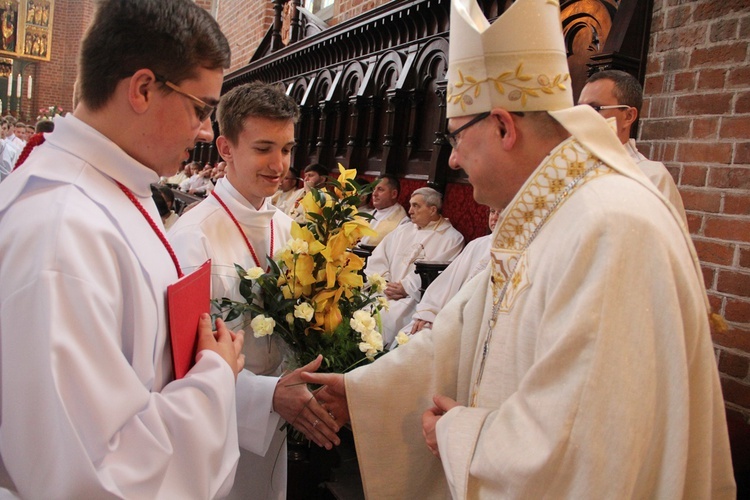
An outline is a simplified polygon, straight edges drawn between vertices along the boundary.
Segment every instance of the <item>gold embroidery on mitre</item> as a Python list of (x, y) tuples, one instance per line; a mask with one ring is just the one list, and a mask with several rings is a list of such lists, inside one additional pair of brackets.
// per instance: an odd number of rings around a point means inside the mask
[(536, 77), (537, 86), (526, 83), (532, 81), (535, 77), (523, 73), (523, 61), (516, 68), (515, 72), (509, 71), (504, 72), (496, 77), (490, 77), (482, 79), (477, 79), (470, 75), (464, 75), (462, 71), (458, 70), (459, 80), (448, 87), (447, 103), (460, 104), (462, 111), (466, 111), (466, 105), (471, 106), (476, 98), (481, 96), (481, 84), (487, 82), (495, 83), (490, 88), (494, 88), (500, 95), (505, 95), (506, 86), (513, 89), (506, 95), (509, 101), (519, 101), (524, 108), (529, 97), (538, 97), (542, 94), (552, 94), (556, 91), (563, 91), (568, 90), (564, 83), (571, 77), (568, 73), (556, 75), (551, 81), (548, 75), (541, 74)]

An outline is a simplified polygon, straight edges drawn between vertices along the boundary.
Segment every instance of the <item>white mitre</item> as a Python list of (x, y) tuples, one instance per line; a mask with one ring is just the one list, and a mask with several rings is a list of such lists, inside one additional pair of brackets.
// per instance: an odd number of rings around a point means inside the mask
[(573, 101), (568, 64), (561, 24), (559, 2), (555, 0), (516, 0), (491, 26), (475, 0), (452, 0), (451, 8), (447, 108), (447, 117), (452, 118), (477, 114), (498, 107), (511, 111), (552, 111), (572, 107)]

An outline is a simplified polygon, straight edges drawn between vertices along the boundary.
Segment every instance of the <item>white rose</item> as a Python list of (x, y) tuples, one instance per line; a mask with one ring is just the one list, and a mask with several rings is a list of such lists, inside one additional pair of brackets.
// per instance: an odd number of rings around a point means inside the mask
[(376, 320), (367, 312), (363, 310), (359, 310), (354, 312), (352, 319), (350, 319), (350, 326), (356, 331), (364, 335), (364, 334), (370, 330), (373, 330), (376, 326)]
[(387, 298), (382, 296), (378, 296), (380, 297), (377, 297), (377, 303), (384, 311), (388, 312), (390, 307), (389, 302)]
[(303, 240), (294, 238), (289, 240), (287, 246), (291, 251), (292, 253), (297, 254), (304, 254), (308, 253), (309, 247), (307, 242)]
[(373, 329), (361, 334), (361, 338), (363, 342), (367, 343), (370, 347), (376, 351), (382, 351), (384, 346), (383, 345), (383, 339), (381, 334), (376, 330)]
[(294, 317), (302, 319), (309, 323), (312, 320), (315, 310), (308, 302), (304, 302), (300, 304), (294, 306)]
[(397, 343), (398, 345), (402, 345), (410, 341), (410, 336), (405, 333), (406, 332), (400, 331), (402, 332), (399, 332), (396, 338)]
[(256, 280), (264, 274), (264, 270), (262, 268), (258, 267), (254, 267), (248, 270), (247, 270), (245, 275), (244, 278), (250, 280)]
[(362, 341), (359, 345), (360, 350), (365, 353), (367, 358), (372, 360), (377, 353), (377, 351), (371, 347), (368, 343)]
[(267, 317), (263, 315), (258, 315), (253, 318), (250, 325), (253, 330), (254, 336), (258, 338), (272, 334), (274, 330), (275, 325), (275, 321), (273, 318)]
[(387, 280), (377, 273), (372, 273), (374, 274), (369, 275), (367, 280), (370, 287), (375, 289), (381, 291), (385, 289), (387, 285)]

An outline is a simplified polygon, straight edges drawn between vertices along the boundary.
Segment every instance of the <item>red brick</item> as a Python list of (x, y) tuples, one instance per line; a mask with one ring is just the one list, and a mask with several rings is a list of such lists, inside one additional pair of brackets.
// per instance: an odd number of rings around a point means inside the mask
[(750, 268), (750, 247), (740, 247), (739, 252), (740, 252), (739, 263), (740, 266), (746, 268)]
[(703, 235), (707, 237), (729, 241), (750, 242), (750, 220), (746, 220), (734, 218), (718, 217), (714, 217), (708, 216), (703, 227)]
[(750, 301), (731, 297), (727, 297), (725, 311), (725, 320), (736, 323), (750, 323)]
[(726, 377), (721, 377), (721, 383), (724, 400), (746, 408), (750, 407), (750, 385), (745, 384)]
[(750, 37), (750, 15), (744, 17), (741, 22), (739, 32), (739, 38), (745, 39)]
[(712, 1), (696, 2), (697, 5), (693, 13), (693, 20), (697, 21), (717, 19), (728, 15), (735, 12), (742, 12), (747, 10), (747, 0), (722, 0), (720, 1)]
[(681, 96), (676, 97), (675, 110), (676, 115), (703, 115), (710, 114), (721, 115), (729, 113), (731, 107), (732, 95), (724, 93), (712, 93), (710, 94), (705, 94)]
[(652, 94), (662, 92), (664, 89), (664, 75), (658, 75), (654, 76), (650, 76), (646, 77), (644, 87), (644, 94)]
[(727, 81), (727, 87), (738, 87), (747, 88), (750, 81), (750, 66), (744, 65), (734, 68), (730, 68), (728, 72)]
[(703, 215), (687, 213), (688, 229), (690, 234), (698, 234), (702, 227), (703, 221)]
[(730, 270), (721, 269), (718, 274), (717, 291), (719, 292), (742, 297), (746, 297), (750, 296), (750, 273), (742, 273)]
[[(729, 164), (732, 156), (732, 145), (728, 143), (680, 143), (677, 153), (677, 161), (688, 162)], [(722, 185), (717, 185), (709, 182), (709, 185), (720, 187), (729, 187)]]
[(683, 168), (681, 183), (682, 185), (695, 186), (706, 186), (708, 175), (708, 168), (703, 166), (687, 165)]
[(708, 306), (712, 312), (721, 311), (722, 305), (724, 302), (724, 298), (717, 295), (714, 295), (708, 292)]
[(731, 377), (743, 379), (747, 376), (750, 365), (750, 359), (745, 356), (741, 356), (725, 351), (723, 351), (720, 356), (719, 363), (719, 371), (724, 374), (731, 376)]
[(700, 211), (702, 212), (719, 213), (720, 211), (722, 197), (721, 192), (717, 190), (693, 189), (687, 189), (680, 192), (686, 210)]
[(673, 99), (670, 97), (662, 97), (656, 96), (649, 99), (649, 111), (648, 118), (656, 118), (671, 117), (676, 114), (670, 110), (670, 104)]
[(704, 281), (704, 284), (707, 290), (712, 290), (714, 285), (716, 274), (716, 269), (714, 268), (703, 265), (701, 265), (701, 269)]
[(705, 118), (694, 118), (692, 124), (692, 132), (691, 137), (694, 139), (716, 139), (718, 130), (719, 121), (719, 117), (709, 117)]
[(738, 30), (739, 23), (737, 19), (725, 19), (714, 23), (710, 26), (709, 38), (710, 42), (721, 42), (736, 39)]
[(712, 338), (713, 342), (722, 346), (729, 348), (733, 348), (741, 350), (745, 352), (750, 352), (750, 330), (737, 327), (728, 326), (730, 327), (724, 332), (712, 331)]
[(692, 14), (692, 6), (687, 5), (672, 8), (666, 11), (666, 17), (665, 26), (667, 29), (672, 28), (678, 28), (686, 25), (690, 22)]
[(677, 29), (672, 29), (658, 33), (653, 49), (656, 52), (665, 52), (670, 50), (681, 49), (687, 46), (695, 46), (704, 45), (707, 37), (707, 27), (703, 25), (683, 27)]
[(679, 73), (674, 75), (674, 91), (678, 92), (681, 91), (685, 91), (694, 90), (695, 86), (696, 78), (696, 73), (691, 71), (692, 72)]
[(709, 69), (705, 70), (701, 70), (699, 74), (698, 83), (698, 89), (723, 89), (727, 70), (725, 69)]
[(690, 58), (690, 67), (697, 67), (706, 65), (710, 66), (714, 66), (718, 64), (727, 65), (733, 63), (740, 63), (744, 62), (747, 52), (747, 42), (737, 42), (733, 43), (713, 46), (706, 48), (697, 48), (692, 51)]
[(717, 167), (710, 170), (709, 175), (708, 185), (714, 187), (736, 189), (750, 189), (750, 169), (744, 168), (725, 168)]
[(723, 117), (720, 130), (720, 138), (746, 138), (750, 137), (750, 115), (746, 115), (744, 116), (733, 116)]
[[(735, 113), (750, 113), (750, 92), (743, 92), (737, 94), (737, 98), (735, 102)], [(750, 78), (750, 74), (749, 73), (748, 78)], [(750, 79), (748, 80), (750, 83)]]
[(663, 59), (663, 68), (664, 72), (675, 72), (687, 69), (690, 64), (690, 54), (683, 52), (675, 52), (674, 51), (666, 53)]
[(726, 193), (725, 195), (723, 212), (726, 214), (735, 215), (750, 215), (750, 193), (740, 194)]
[(673, 119), (651, 120), (646, 121), (642, 124), (641, 137), (647, 140), (658, 140), (678, 138), (683, 138), (689, 135), (691, 120), (685, 119), (671, 118)]
[(736, 152), (735, 150), (734, 165), (743, 164), (750, 164), (750, 142), (744, 142), (740, 143), (736, 143), (735, 146)]
[(733, 263), (734, 249), (734, 245), (721, 243), (710, 240), (693, 238), (693, 241), (700, 260), (703, 262), (708, 262), (713, 264), (729, 266)]

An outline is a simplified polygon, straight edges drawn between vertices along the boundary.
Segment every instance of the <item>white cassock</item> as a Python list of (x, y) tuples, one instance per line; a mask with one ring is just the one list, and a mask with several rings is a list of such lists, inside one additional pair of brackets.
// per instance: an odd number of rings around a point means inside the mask
[[(587, 150), (569, 138), (543, 161), (502, 215), (493, 235), (492, 265), (465, 285), (439, 315), (430, 335), (418, 335), (389, 354), (344, 376), (364, 489), (369, 498), (734, 498), (735, 490), (722, 395), (710, 335), (706, 298), (696, 254), (675, 210), (629, 159), (614, 135), (589, 142), (607, 128), (589, 113), (575, 109), (551, 113), (584, 139)], [(422, 436), (421, 414), (431, 406), (433, 394), (445, 394), (460, 403), (440, 418), (436, 428), (441, 460), (429, 453)], [(562, 188), (586, 171), (566, 197), (560, 197)], [(579, 130), (571, 120), (582, 122)]]
[(376, 273), (393, 282), (401, 282), (408, 296), (399, 300), (389, 300), (389, 311), (381, 311), (384, 343), (389, 346), (398, 332), (410, 319), (420, 298), (421, 278), (415, 272), (415, 260), (436, 261), (451, 261), (462, 251), (464, 238), (451, 224), (448, 219), (441, 217), (421, 229), (415, 224), (411, 222), (399, 226), (384, 238), (368, 259), (365, 274), (370, 275)]
[(664, 164), (660, 162), (649, 160), (638, 150), (634, 139), (630, 139), (624, 146), (627, 152), (641, 170), (664, 196), (674, 205), (681, 217), (687, 228), (687, 220), (682, 199), (674, 180)]
[(297, 201), (304, 193), (304, 188), (299, 188), (284, 192), (285, 191), (277, 191), (271, 199), (271, 203), (282, 212), (289, 215), (294, 208)]
[[(287, 458), (284, 432), (279, 430), (284, 423), (272, 407), (274, 391), (280, 375), (283, 356), (283, 342), (274, 336), (255, 338), (246, 318), (239, 318), (228, 324), (232, 330), (243, 328), (246, 332), (243, 351), (246, 356), (246, 364), (237, 381), (237, 416), (241, 454), (231, 498), (284, 499), (286, 494)], [(233, 264), (238, 264), (247, 270), (257, 266), (240, 232), (214, 196), (210, 196), (179, 219), (168, 234), (182, 265), (188, 269), (198, 266), (208, 258), (212, 258), (212, 298), (225, 298), (245, 302), (239, 291), (239, 279)], [(271, 254), (271, 240), (270, 223), (273, 219), (273, 254), (282, 249), (290, 237), (291, 219), (265, 200), (260, 210), (256, 210), (231, 184), (226, 177), (218, 180), (215, 191), (237, 220), (250, 241), (263, 268), (267, 268), (266, 256)]]
[(373, 218), (370, 222), (370, 228), (378, 232), (377, 236), (367, 236), (362, 239), (360, 243), (364, 245), (370, 245), (374, 246), (379, 244), (383, 239), (387, 235), (400, 225), (411, 222), (403, 206), (398, 203), (396, 203), (390, 207), (383, 209), (376, 209), (372, 212)]
[(416, 310), (412, 317), (412, 321), (400, 330), (410, 334), (413, 323), (418, 320), (426, 321), (432, 323), (437, 315), (452, 297), (457, 294), (463, 285), (486, 268), (490, 260), (490, 251), (492, 240), (491, 234), (470, 241), (458, 256), (429, 286), (416, 306)]
[(226, 361), (212, 351), (201, 351), (197, 363), (184, 378), (174, 382), (167, 328), (166, 287), (177, 280), (176, 268), (166, 249), (143, 216), (113, 181), (117, 180), (130, 189), (162, 231), (159, 215), (151, 197), (150, 184), (158, 180), (157, 174), (134, 160), (102, 134), (70, 115), (55, 118), (55, 130), (0, 187), (0, 341), (2, 345), (2, 418), (0, 428), (0, 449), (5, 469), (0, 464), (0, 477), (9, 472), (22, 498), (208, 498), (225, 495), (232, 485), (238, 455), (234, 376)]

